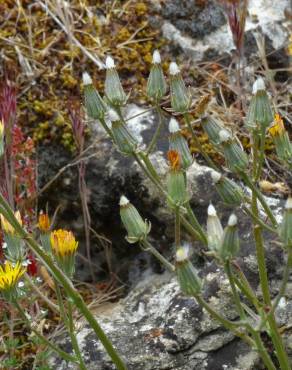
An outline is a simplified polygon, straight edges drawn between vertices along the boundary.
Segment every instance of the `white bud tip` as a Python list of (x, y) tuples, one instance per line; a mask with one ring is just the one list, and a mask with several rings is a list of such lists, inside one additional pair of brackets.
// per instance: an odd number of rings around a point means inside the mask
[(289, 196), (286, 202), (285, 207), (287, 210), (291, 210), (292, 208), (292, 197), (290, 196)]
[(155, 50), (153, 53), (153, 58), (152, 60), (153, 64), (160, 64), (161, 62), (161, 58), (160, 54), (158, 50)]
[(177, 120), (173, 118), (171, 118), (169, 122), (169, 131), (170, 133), (174, 133), (180, 131), (180, 130)]
[(232, 214), (229, 218), (228, 222), (228, 226), (236, 226), (237, 224), (237, 216), (234, 214)]
[(253, 87), (253, 92), (252, 90), (253, 95), (258, 94), (256, 93), (260, 90), (265, 90), (266, 88), (265, 89), (265, 84), (263, 78), (259, 77), (261, 78), (259, 78), (254, 82)]
[(229, 140), (231, 136), (230, 137), (230, 133), (227, 130), (223, 129), (224, 130), (220, 130), (219, 134), (220, 142), (225, 142)]
[(115, 63), (113, 58), (111, 56), (107, 56), (106, 61), (106, 68), (108, 69), (113, 68), (115, 67)]
[(123, 207), (129, 204), (130, 203), (128, 199), (123, 195), (122, 195), (120, 199), (119, 205), (122, 207)]
[(186, 245), (179, 248), (178, 249), (176, 253), (176, 261), (178, 262), (182, 262), (188, 259), (189, 257), (189, 253), (190, 249), (188, 245)]
[(208, 210), (207, 213), (208, 211), (208, 216), (213, 216), (214, 218), (217, 214), (215, 207), (211, 204), (208, 206)]
[(92, 80), (90, 76), (87, 72), (84, 72), (82, 76), (84, 86), (85, 85), (90, 85), (92, 84)]
[(212, 171), (211, 173), (211, 177), (212, 179), (215, 184), (219, 182), (222, 177), (222, 173), (221, 175), (220, 173), (216, 171)]
[(169, 71), (170, 75), (175, 75), (180, 73), (180, 70), (178, 66), (175, 62), (171, 62), (169, 67)]
[(110, 109), (107, 114), (108, 114), (108, 119), (112, 122), (120, 121), (118, 120), (120, 119), (116, 111), (112, 109)]

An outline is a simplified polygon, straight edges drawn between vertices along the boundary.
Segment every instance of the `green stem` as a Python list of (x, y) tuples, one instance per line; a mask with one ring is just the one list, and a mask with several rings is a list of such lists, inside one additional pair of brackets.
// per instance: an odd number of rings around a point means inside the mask
[(159, 105), (160, 104), (156, 104), (156, 110), (158, 115), (159, 121), (158, 125), (150, 143), (146, 152), (147, 157), (153, 150), (156, 144), (162, 128), (163, 126), (163, 119), (161, 109)]
[(254, 330), (252, 330), (251, 333), (254, 339), (256, 346), (257, 349), (264, 363), (268, 370), (276, 370), (276, 368), (273, 363), (262, 341), (259, 333)]
[(147, 239), (146, 239), (141, 242), (142, 246), (143, 245), (142, 249), (151, 253), (167, 268), (170, 272), (174, 272), (175, 270), (175, 266), (173, 265), (164, 258), (150, 243)]
[(180, 211), (179, 207), (176, 206), (175, 209), (175, 246), (177, 250), (180, 246)]
[(260, 224), (262, 227), (271, 232), (274, 233), (278, 234), (277, 230), (275, 228), (268, 225), (262, 220), (259, 217), (255, 216), (249, 208), (245, 206), (242, 206), (242, 208), (255, 222), (256, 223)]
[[(265, 254), (264, 245), (261, 228), (258, 224), (254, 224), (254, 235), (256, 247), (256, 253), (257, 257), (260, 280), (261, 287), (263, 295), (263, 299), (266, 306), (268, 309), (271, 305), (271, 300), (270, 296), (268, 279), (265, 260)], [(278, 330), (274, 315), (268, 315), (267, 319), (270, 327), (270, 335), (275, 348), (278, 359), (282, 370), (291, 370), (288, 357), (285, 351), (284, 345), (281, 337)], [(253, 191), (252, 196), (252, 210), (254, 214), (258, 216), (257, 197), (255, 191)]]
[(233, 275), (235, 280), (236, 284), (239, 288), (246, 296), (256, 309), (258, 313), (260, 312), (261, 308), (260, 304), (255, 294), (246, 277), (241, 269), (239, 265), (234, 262), (233, 261), (233, 266), (234, 266), (237, 277)]
[(239, 323), (235, 323), (226, 319), (219, 314), (205, 301), (201, 295), (196, 295), (195, 297), (199, 304), (206, 309), (207, 312), (215, 319), (219, 322), (227, 329), (233, 332), (234, 334), (242, 339), (252, 347), (256, 346), (255, 345), (254, 341), (245, 333), (241, 331), (237, 330), (244, 324)]
[(200, 240), (205, 244), (203, 245), (208, 245), (207, 237), (206, 234), (198, 221), (191, 207), (189, 202), (187, 202), (185, 206), (187, 210), (187, 214), (190, 221), (192, 225), (196, 230), (200, 236)]
[(181, 215), (181, 221), (182, 225), (189, 234), (193, 237), (198, 240), (201, 240), (201, 237), (199, 233), (194, 228), (186, 219), (185, 217)]
[(62, 357), (65, 361), (77, 363), (76, 358), (65, 352), (53, 344), (48, 340), (40, 333), (35, 329), (31, 326), (30, 322), (22, 308), (16, 300), (15, 299), (12, 303), (18, 311), (25, 322), (28, 328), (43, 342)]
[[(272, 212), (270, 208), (266, 202), (263, 196), (260, 191), (246, 173), (241, 172), (241, 176), (245, 182), (248, 187), (250, 188), (262, 205), (267, 215), (275, 228), (278, 226), (277, 221)], [(254, 214), (256, 213), (253, 211), (251, 212), (258, 217), (258, 213)]]
[(77, 339), (75, 333), (75, 328), (73, 320), (73, 311), (70, 297), (68, 297), (68, 327), (72, 345), (73, 348), (76, 356), (78, 360), (80, 369), (83, 370), (87, 370), (87, 368), (82, 357)]
[(113, 135), (110, 129), (107, 125), (105, 121), (106, 120), (100, 119), (100, 122), (103, 127), (104, 128), (106, 132), (115, 144), (115, 140)]
[(224, 268), (230, 283), (231, 288), (233, 296), (240, 318), (242, 321), (246, 320), (246, 316), (243, 308), (241, 304), (240, 297), (237, 290), (234, 279), (230, 264), (230, 260), (227, 260), (224, 265)]
[(202, 154), (202, 155), (210, 167), (218, 171), (218, 168), (212, 160), (204, 150), (196, 134), (193, 129), (191, 122), (190, 117), (188, 113), (184, 113), (183, 115), (186, 123), (192, 136), (192, 138), (195, 143), (195, 144), (199, 150), (200, 154)]
[(42, 248), (22, 227), (18, 222), (6, 201), (0, 193), (0, 211), (3, 215), (14, 228), (19, 236), (24, 239), (30, 248), (50, 271), (56, 280), (63, 286), (67, 293), (72, 299), (80, 312), (88, 322), (94, 331), (114, 363), (117, 367), (118, 370), (127, 370), (126, 366), (121, 358), (116, 351), (111, 342), (106, 335), (85, 303), (82, 297), (74, 287), (72, 283), (58, 266), (57, 267), (51, 258)]
[(262, 170), (264, 158), (265, 150), (265, 128), (263, 127), (261, 128), (260, 141), (259, 156), (258, 161), (258, 165), (255, 176), (255, 181), (256, 181), (260, 178)]
[(289, 248), (287, 262), (285, 267), (281, 284), (278, 294), (273, 304), (271, 309), (267, 315), (260, 324), (259, 329), (257, 330), (261, 331), (265, 325), (268, 316), (274, 315), (276, 309), (279, 303), (280, 299), (284, 296), (287, 285), (289, 278), (290, 273), (290, 269), (292, 265), (292, 250), (290, 249)]

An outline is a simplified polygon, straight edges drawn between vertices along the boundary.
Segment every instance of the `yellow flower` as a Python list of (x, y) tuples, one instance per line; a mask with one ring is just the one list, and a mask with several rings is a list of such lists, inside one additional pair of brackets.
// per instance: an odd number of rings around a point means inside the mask
[(50, 230), (50, 220), (48, 214), (44, 213), (42, 213), (39, 215), (38, 222), (38, 226), (41, 232), (46, 233)]
[(12, 288), (14, 288), (18, 281), (25, 272), (26, 271), (25, 267), (22, 266), (20, 262), (16, 262), (18, 263), (13, 267), (11, 263), (12, 262), (7, 261), (3, 266), (0, 266), (0, 290), (4, 291), (9, 290)]
[[(11, 234), (13, 235), (15, 234), (15, 230), (13, 226), (8, 222), (2, 214), (0, 215), (1, 221), (1, 223), (3, 231), (7, 234)], [(16, 211), (14, 214), (15, 217), (20, 225), (22, 225), (22, 221), (21, 216), (19, 211)]]
[(51, 237), (50, 236), (52, 249), (55, 255), (62, 258), (62, 257), (74, 255), (76, 251), (78, 246), (78, 242), (76, 241), (74, 236), (72, 232), (70, 231), (60, 229), (52, 232)]
[(277, 113), (274, 118), (274, 124), (269, 130), (270, 133), (272, 137), (280, 135), (284, 133), (285, 131), (285, 129), (283, 121), (280, 115)]

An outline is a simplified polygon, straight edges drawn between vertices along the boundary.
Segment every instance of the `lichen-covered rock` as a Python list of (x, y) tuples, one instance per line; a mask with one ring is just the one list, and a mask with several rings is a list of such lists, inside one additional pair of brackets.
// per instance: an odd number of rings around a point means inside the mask
[[(215, 370), (224, 369), (241, 370), (262, 369), (257, 354), (214, 321), (205, 310), (200, 307), (194, 298), (185, 297), (181, 294), (175, 278), (166, 273), (162, 275), (153, 275), (142, 282), (123, 300), (97, 315), (98, 320), (124, 359), (129, 370), (160, 370), (164, 369), (183, 370)], [(78, 338), (86, 363), (88, 370), (106, 370), (115, 369), (93, 332), (85, 325), (78, 334)], [(226, 279), (221, 272), (211, 273), (201, 271), (202, 275), (206, 273), (206, 293), (211, 285), (214, 278), (218, 281), (218, 290), (216, 296), (208, 297), (210, 304), (228, 318), (232, 320), (236, 318), (235, 312), (230, 300), (230, 293)], [(74, 365), (70, 365), (54, 357), (51, 361), (54, 368), (60, 370), (75, 369)], [(71, 348), (65, 339), (64, 348)]]

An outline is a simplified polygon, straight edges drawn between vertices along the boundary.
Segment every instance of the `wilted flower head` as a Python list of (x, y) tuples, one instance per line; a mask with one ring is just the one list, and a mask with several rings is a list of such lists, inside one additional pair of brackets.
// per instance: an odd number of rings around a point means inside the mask
[(172, 170), (179, 170), (180, 168), (180, 156), (178, 152), (179, 151), (173, 150), (169, 150), (167, 154), (168, 159), (170, 166)]
[(274, 122), (273, 126), (269, 129), (269, 131), (272, 137), (280, 135), (284, 132), (285, 132), (285, 128), (284, 125), (283, 120), (279, 114), (277, 112), (274, 117)]

